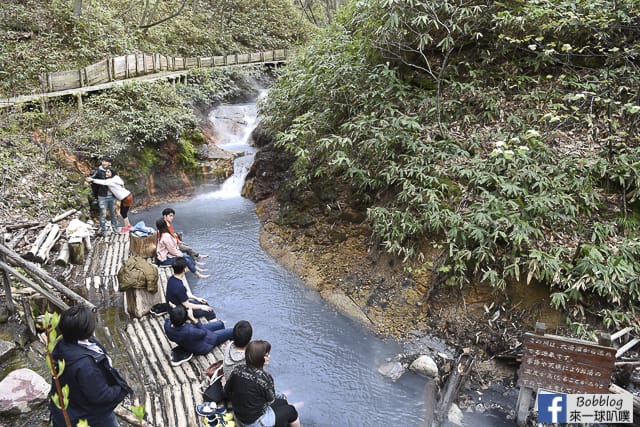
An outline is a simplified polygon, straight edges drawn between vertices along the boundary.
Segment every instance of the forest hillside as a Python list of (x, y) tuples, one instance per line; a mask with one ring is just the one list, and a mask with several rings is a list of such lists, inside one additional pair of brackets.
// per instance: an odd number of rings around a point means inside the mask
[[(131, 84), (84, 98), (83, 107), (80, 111), (75, 101), (58, 98), (48, 102), (45, 112), (37, 106), (0, 109), (0, 160), (3, 166), (3, 184), (0, 189), (2, 224), (9, 225), (34, 218), (47, 218), (69, 208), (87, 208), (88, 187), (83, 180), (98, 163), (99, 156), (108, 155), (114, 157), (114, 165), (141, 203), (148, 195), (149, 181), (159, 170), (167, 182), (154, 181), (168, 190), (185, 187), (185, 176), (200, 176), (199, 149), (207, 143), (206, 111), (219, 103), (249, 96), (258, 79), (264, 78), (260, 69), (210, 69), (194, 71), (190, 76), (190, 85), (172, 85), (167, 83)], [(109, 57), (141, 52), (181, 56), (206, 56), (287, 48), (292, 48), (306, 41), (313, 27), (300, 9), (288, 0), (257, 2), (246, 0), (149, 1), (105, 0), (82, 1), (56, 0), (46, 1), (13, 0), (0, 2), (0, 98), (40, 92), (42, 73), (82, 68)], [(219, 170), (222, 179), (226, 172)]]
[(629, 325), (638, 327), (640, 300), (640, 140), (637, 132), (640, 114), (640, 4), (634, 0), (484, 1), (373, 0), (351, 2), (332, 27), (312, 41), (296, 61), (289, 64), (262, 108), (266, 124), (280, 148), (292, 155), (292, 180), (282, 187), (280, 197), (287, 213), (306, 208), (311, 200), (327, 216), (348, 207), (366, 212), (372, 244), (404, 259), (406, 274), (428, 274), (432, 286), (477, 284), (506, 292), (514, 283), (547, 286), (552, 305), (564, 311), (575, 333), (592, 334), (587, 322), (613, 329)]

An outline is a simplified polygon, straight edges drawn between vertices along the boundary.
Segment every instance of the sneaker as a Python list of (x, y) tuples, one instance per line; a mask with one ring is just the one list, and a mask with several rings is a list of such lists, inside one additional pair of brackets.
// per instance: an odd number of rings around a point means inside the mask
[(167, 303), (158, 303), (151, 307), (149, 312), (152, 314), (156, 316), (161, 316), (169, 312), (169, 304)]
[[(222, 421), (222, 425), (228, 425), (224, 424), (234, 420), (234, 417), (232, 413), (227, 411), (224, 406), (217, 407), (216, 402), (207, 402), (200, 404), (196, 405), (196, 412), (197, 414), (208, 418), (210, 422), (215, 420)], [(217, 424), (209, 423), (215, 425)]]
[(196, 412), (197, 414), (205, 417), (213, 416), (217, 413), (217, 408), (215, 402), (204, 402), (204, 403), (196, 405)]
[(233, 419), (233, 414), (227, 413), (223, 416), (216, 414), (206, 417), (207, 423), (209, 427), (235, 427), (236, 423)]
[(187, 352), (180, 347), (174, 347), (171, 352), (171, 366), (178, 366), (188, 361), (193, 357), (192, 353)]
[(133, 226), (129, 225), (127, 226), (122, 228), (121, 230), (121, 234), (127, 234), (131, 231), (132, 227)]

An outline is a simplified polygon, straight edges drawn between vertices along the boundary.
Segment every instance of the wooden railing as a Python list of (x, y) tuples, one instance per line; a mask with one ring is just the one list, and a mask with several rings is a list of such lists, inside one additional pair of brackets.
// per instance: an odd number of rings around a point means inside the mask
[(54, 92), (80, 88), (135, 77), (164, 72), (172, 72), (200, 68), (206, 68), (233, 65), (239, 65), (263, 63), (276, 63), (286, 61), (291, 52), (288, 48), (269, 51), (208, 57), (176, 57), (157, 54), (149, 54), (141, 53), (109, 58), (80, 69), (46, 73), (42, 76), (44, 92)]

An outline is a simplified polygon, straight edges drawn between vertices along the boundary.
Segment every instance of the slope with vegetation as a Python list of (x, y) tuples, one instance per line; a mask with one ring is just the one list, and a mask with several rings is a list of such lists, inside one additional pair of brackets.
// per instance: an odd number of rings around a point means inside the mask
[[(151, 183), (159, 193), (185, 188), (185, 182), (200, 178), (199, 148), (209, 141), (206, 112), (217, 103), (249, 98), (259, 79), (268, 78), (261, 69), (196, 70), (189, 77), (190, 85), (173, 85), (159, 82), (131, 84), (85, 98), (82, 110), (64, 100), (50, 101), (45, 112), (32, 108), (0, 110), (0, 158), (3, 162), (3, 181), (0, 191), (3, 201), (0, 208), (4, 224), (52, 216), (67, 208), (86, 206), (88, 189), (83, 180), (103, 154), (114, 157), (116, 167), (140, 202), (146, 197)], [(108, 57), (138, 52), (153, 52), (183, 56), (214, 55), (292, 47), (306, 40), (311, 27), (292, 2), (283, 0), (256, 3), (248, 0), (148, 1), (47, 1), (17, 0), (0, 3), (0, 97), (39, 91), (41, 73), (83, 67)]]
[(337, 211), (342, 205), (365, 211), (374, 243), (404, 260), (405, 272), (430, 277), (430, 286), (478, 284), (507, 292), (515, 284), (542, 284), (548, 288), (553, 306), (563, 309), (575, 326), (596, 319), (606, 328), (639, 327), (637, 313), (640, 306), (640, 143), (637, 130), (640, 113), (640, 3), (631, 0), (489, 1), (376, 0), (351, 2), (331, 27), (314, 41), (284, 72), (263, 107), (266, 127), (275, 135), (276, 145), (293, 155), (293, 180), (280, 191), (285, 214), (310, 205), (286, 200), (315, 200), (319, 212)]
[(0, 7), (0, 96), (19, 95), (41, 89), (40, 75), (47, 72), (81, 68), (109, 57), (141, 52), (180, 56), (208, 56), (286, 48), (304, 42), (310, 27), (298, 9), (288, 0), (278, 0), (258, 3), (246, 0), (182, 0), (177, 2), (124, 0), (87, 2), (62, 0), (46, 1), (26, 0), (3, 2)]

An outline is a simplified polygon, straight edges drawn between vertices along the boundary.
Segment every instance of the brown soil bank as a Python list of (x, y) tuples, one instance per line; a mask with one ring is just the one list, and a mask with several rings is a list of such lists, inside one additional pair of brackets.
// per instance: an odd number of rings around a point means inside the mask
[(349, 199), (348, 189), (333, 195), (332, 201), (323, 200), (322, 189), (295, 194), (287, 189), (291, 156), (274, 147), (263, 129), (257, 129), (253, 137), (260, 149), (247, 179), (245, 194), (257, 202), (257, 212), (262, 224), (261, 243), (264, 249), (321, 294), (328, 301), (350, 316), (383, 335), (396, 337), (408, 343), (425, 336), (434, 336), (459, 349), (468, 348), (476, 354), (475, 382), (485, 384), (500, 381), (512, 384), (515, 374), (514, 367), (495, 362), (497, 354), (508, 356), (521, 341), (522, 333), (533, 330), (534, 322), (542, 320), (553, 328), (561, 323), (561, 316), (549, 308), (549, 297), (546, 290), (532, 286), (514, 286), (503, 292), (479, 285), (472, 285), (462, 290), (442, 283), (429, 265), (437, 265), (441, 251), (424, 251), (427, 259), (409, 269), (399, 259), (384, 252), (371, 238), (371, 231), (366, 222), (365, 211)]

